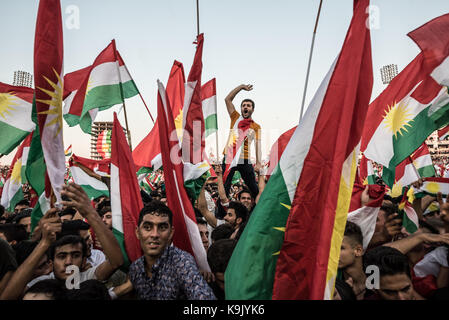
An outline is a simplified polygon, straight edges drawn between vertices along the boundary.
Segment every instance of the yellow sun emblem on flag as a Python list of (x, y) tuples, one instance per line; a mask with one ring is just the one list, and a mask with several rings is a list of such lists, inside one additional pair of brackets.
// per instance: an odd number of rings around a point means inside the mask
[(413, 114), (408, 111), (408, 105), (401, 101), (399, 104), (395, 102), (392, 106), (388, 105), (386, 112), (384, 116), (385, 123), (392, 133), (394, 133), (395, 138), (397, 138), (397, 134), (403, 135), (404, 131), (407, 132), (407, 126), (412, 127), (413, 126), (409, 123), (413, 121)]
[(390, 196), (394, 198), (399, 196), (402, 195), (403, 187), (401, 183), (397, 181), (396, 181), (393, 186), (391, 190), (390, 191)]
[(21, 182), (21, 172), (22, 164), (21, 159), (18, 159), (15, 164), (12, 171), (11, 176), (11, 181), (15, 184), (20, 184)]
[(11, 111), (15, 110), (14, 106), (18, 106), (18, 104), (14, 103), (15, 97), (14, 93), (0, 93), (0, 115), (3, 119), (7, 119), (6, 118), (5, 114), (11, 115)]
[(434, 182), (428, 182), (426, 186), (426, 188), (429, 193), (436, 194), (439, 192), (440, 192), (440, 188), (438, 183)]
[(53, 70), (58, 80), (57, 84), (56, 84), (43, 75), (43, 77), (50, 85), (54, 90), (54, 91), (47, 90), (39, 87), (37, 88), (39, 89), (47, 94), (52, 100), (48, 100), (36, 99), (36, 101), (46, 104), (50, 107), (47, 111), (39, 112), (41, 114), (54, 115), (55, 117), (46, 124), (45, 127), (49, 127), (54, 125), (58, 125), (55, 135), (55, 137), (59, 134), (62, 129), (63, 124), (62, 117), (62, 109), (63, 87), (63, 82), (61, 78), (54, 68)]
[[(273, 227), (273, 229), (278, 230), (278, 231), (283, 232), (285, 233), (286, 229), (286, 227)], [(291, 210), (291, 206), (283, 203), (279, 203), (290, 211)], [(272, 256), (276, 256), (280, 254), (280, 251), (278, 251), (274, 253), (273, 252)]]

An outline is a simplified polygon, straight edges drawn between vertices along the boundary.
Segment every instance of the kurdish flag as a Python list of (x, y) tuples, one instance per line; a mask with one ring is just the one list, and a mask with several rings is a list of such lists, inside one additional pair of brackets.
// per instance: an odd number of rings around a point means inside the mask
[(115, 105), (123, 103), (124, 99), (132, 97), (138, 94), (139, 92), (124, 62), (116, 48), (114, 39), (110, 44), (102, 51), (91, 66), (66, 75), (64, 80), (71, 83), (71, 91), (66, 91), (64, 95), (65, 99), (64, 118), (70, 127), (79, 124), (82, 130), (87, 133), (91, 133), (91, 127), (98, 111), (103, 111)]
[(417, 213), (415, 211), (412, 206), (408, 201), (407, 192), (405, 192), (400, 204), (399, 203), (398, 209), (398, 213), (401, 217), (402, 214), (402, 219), (403, 223), (402, 225), (408, 233), (413, 233), (417, 231), (419, 227), (419, 221)]
[[(367, 112), (371, 94), (373, 78), (372, 69), (370, 32), (365, 23), (369, 18), (367, 11), (369, 0), (360, 0), (355, 2), (353, 17), (341, 51), (330, 73), (330, 79), (323, 93), (323, 97), (319, 104), (310, 106), (307, 112), (317, 111), (315, 121), (301, 121), (298, 127), (303, 123), (314, 128), (308, 144), (297, 150), (304, 158), (299, 161), (301, 168), (298, 182), (286, 225), (285, 236), (276, 266), (276, 273), (273, 288), (273, 299), (332, 299), (342, 241), (356, 173), (357, 159), (364, 120)], [(300, 135), (303, 140), (306, 135)]]
[[(171, 70), (167, 84), (166, 92), (171, 105), (173, 114), (175, 117), (175, 122), (178, 139), (182, 134), (182, 121), (183, 115), (182, 110), (184, 102), (185, 88), (184, 84), (185, 80), (184, 71), (182, 63), (175, 60)], [(147, 167), (157, 171), (162, 165), (162, 161), (160, 148), (159, 127), (157, 118), (154, 125), (149, 133), (139, 144), (133, 151), (133, 158), (137, 167)]]
[[(203, 98), (210, 96), (210, 91), (203, 97), (201, 85), (202, 61), (203, 44), (204, 40), (203, 33), (197, 36), (197, 46), (194, 60), (185, 87), (185, 94), (183, 110), (183, 133), (181, 146), (182, 150), (182, 159), (184, 163), (183, 177), (185, 186), (190, 198), (196, 200), (198, 197), (202, 187), (207, 178), (210, 167), (206, 159), (205, 150), (205, 123), (203, 113), (203, 106), (202, 102)], [(210, 115), (209, 111), (206, 116)]]
[(12, 161), (10, 168), (7, 175), (6, 180), (3, 191), (1, 195), (1, 199), (0, 203), (7, 211), (13, 212), (15, 206), (20, 200), (24, 199), (24, 195), (22, 189), (22, 185), (26, 180), (24, 173), (29, 151), (30, 143), (31, 143), (32, 133), (30, 133), (25, 139), (19, 147)]
[(33, 134), (27, 161), (26, 174), (27, 180), (38, 195), (38, 201), (31, 214), (31, 227), (33, 231), (42, 216), (50, 207), (52, 194), (60, 204), (61, 199), (60, 191), (64, 183), (65, 167), (65, 160), (63, 138), (62, 108), (63, 88), (63, 41), (61, 9), (59, 0), (40, 0), (39, 5), (36, 24), (34, 51), (34, 64), (35, 100), (33, 104), (32, 119), (37, 124)]
[(413, 164), (417, 170), (420, 177), (432, 177), (436, 175), (435, 170), (429, 150), (425, 142), (411, 155), (412, 161), (413, 159)]
[(102, 159), (106, 159), (111, 157), (111, 130), (103, 130), (98, 136), (96, 145), (96, 149), (98, 153), (101, 157)]
[(167, 202), (173, 213), (173, 226), (176, 231), (173, 238), (173, 244), (177, 247), (191, 254), (195, 259), (200, 270), (211, 272), (207, 261), (207, 255), (201, 240), (196, 221), (194, 210), (183, 184), (183, 165), (179, 156), (179, 152), (172, 152), (179, 149), (179, 141), (175, 138), (169, 138), (171, 133), (175, 131), (175, 124), (169, 101), (162, 83), (158, 81), (158, 114), (160, 135), (161, 150), (164, 168), (164, 176), (167, 198)]
[(356, 172), (356, 160), (357, 150), (372, 88), (372, 73), (369, 29), (364, 26), (368, 17), (366, 10), (370, 1), (357, 1), (352, 21), (340, 54), (323, 81), (287, 145), (277, 166), (267, 184), (233, 253), (225, 273), (225, 290), (227, 299), (320, 299), (332, 297), (333, 285), (336, 275), (342, 239), (351, 197), (352, 186)]
[(103, 174), (109, 174), (109, 160), (105, 161), (106, 160), (98, 161), (84, 158), (74, 155), (69, 161), (69, 165), (70, 171), (73, 181), (77, 184), (81, 186), (91, 200), (103, 195), (109, 197), (109, 192), (108, 187), (101, 179), (101, 175), (95, 172), (99, 170), (108, 170)]
[(416, 189), (414, 189), (414, 194), (415, 198), (421, 198), (426, 195), (430, 195), (436, 197), (439, 192), (441, 192), (444, 198), (445, 197), (449, 194), (449, 178), (432, 177), (430, 178), (425, 178), (423, 184), (420, 188)]
[(367, 158), (388, 167), (391, 171), (418, 148), (432, 132), (448, 124), (449, 96), (447, 85), (449, 85), (449, 36), (447, 32), (449, 28), (449, 13), (434, 19), (407, 35), (419, 46), (422, 51), (400, 74), (393, 79), (389, 85), (370, 105), (364, 129), (361, 149)]
[(359, 173), (364, 185), (372, 185), (376, 184), (376, 180), (377, 176), (372, 161), (368, 160), (363, 154), (359, 165)]
[(48, 193), (48, 184), (50, 183), (57, 202), (60, 203), (61, 199), (60, 191), (64, 183), (65, 165), (65, 158), (63, 138), (62, 104), (63, 88), (63, 44), (62, 19), (59, 0), (41, 0), (39, 4), (39, 8), (36, 26), (34, 53), (35, 102), (37, 115), (38, 126), (48, 179), (46, 182), (46, 190)]
[(1, 134), (0, 149), (0, 154), (8, 154), (22, 142), (24, 138), (32, 132), (36, 126), (31, 117), (32, 109), (32, 105), (34, 90), (28, 87), (14, 86), (3, 83), (0, 82), (0, 130)]
[(213, 78), (203, 85), (201, 89), (202, 105), (202, 110), (204, 119), (205, 127), (205, 137), (207, 137), (218, 130), (217, 117), (217, 108), (216, 85), (216, 80), (217, 79)]
[(140, 243), (136, 236), (135, 232), (140, 212), (143, 207), (143, 204), (137, 179), (135, 165), (133, 161), (130, 149), (127, 143), (123, 129), (114, 111), (114, 122), (111, 140), (112, 144), (111, 165), (111, 198), (112, 220), (113, 233), (120, 245), (125, 261), (125, 266), (127, 266), (138, 258), (142, 256)]

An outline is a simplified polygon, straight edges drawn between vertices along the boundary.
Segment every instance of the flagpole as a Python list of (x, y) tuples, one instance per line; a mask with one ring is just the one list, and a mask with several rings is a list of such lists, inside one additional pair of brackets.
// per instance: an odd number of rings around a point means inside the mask
[(123, 99), (123, 106), (124, 110), (125, 122), (127, 133), (127, 135), (129, 146), (132, 152), (132, 147), (130, 133), (128, 125), (127, 114), (126, 109), (125, 102)]
[(314, 45), (316, 32), (318, 24), (321, 8), (322, 4), (322, 0), (320, 0), (320, 2), (315, 25), (313, 33), (312, 41), (311, 46), (309, 57), (307, 72), (306, 76), (305, 87), (304, 89), (302, 102), (300, 116), (300, 120), (302, 119), (304, 107), (307, 88), (309, 77), (311, 63)]
[(199, 0), (196, 0), (197, 14), (197, 37), (200, 33), (199, 20)]
[(140, 92), (139, 93), (139, 97), (140, 95), (141, 99), (145, 106), (150, 116), (153, 123), (153, 124), (155, 123), (153, 118), (143, 98)]
[[(125, 120), (127, 135), (128, 139), (128, 143), (131, 150), (132, 151), (131, 139), (130, 134), (127, 117), (126, 107), (125, 102), (125, 98), (124, 98), (122, 85), (120, 85), (120, 89), (123, 103), (123, 105)], [(120, 73), (116, 47), (115, 40), (114, 38), (112, 41), (113, 45), (115, 58), (116, 62), (119, 80), (120, 84), (122, 84), (121, 74)]]

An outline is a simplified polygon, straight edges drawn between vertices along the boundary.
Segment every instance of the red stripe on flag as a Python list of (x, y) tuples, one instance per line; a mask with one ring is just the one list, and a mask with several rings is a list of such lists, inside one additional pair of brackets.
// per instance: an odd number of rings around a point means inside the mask
[(19, 98), (30, 103), (32, 103), (33, 102), (34, 90), (30, 88), (21, 86), (16, 86), (10, 85), (0, 82), (0, 93), (10, 93)]
[(133, 161), (131, 152), (125, 136), (123, 128), (118, 121), (116, 113), (114, 111), (114, 120), (111, 139), (112, 149), (111, 163), (117, 167), (119, 172), (121, 207), (122, 218), (124, 238), (126, 251), (131, 262), (142, 256), (140, 242), (137, 238), (135, 232), (140, 212), (143, 207), (143, 204), (140, 192), (140, 188), (137, 179), (135, 165)]
[(216, 81), (215, 77), (204, 84), (201, 89), (201, 100), (204, 100), (214, 96), (216, 96)]
[[(133, 158), (137, 167), (150, 167), (152, 166), (151, 162), (157, 155), (161, 153), (159, 131), (158, 118), (157, 118), (153, 127), (149, 133), (137, 146), (133, 151)], [(185, 79), (183, 67), (182, 63), (175, 60), (169, 75), (166, 92), (171, 105), (173, 106), (172, 110), (174, 114), (179, 114), (179, 113), (183, 106), (184, 100), (184, 94), (185, 90), (184, 85)]]
[(328, 267), (342, 173), (342, 166), (359, 142), (371, 94), (373, 78), (372, 70), (370, 34), (365, 24), (368, 19), (367, 9), (369, 0), (359, 0), (344, 43), (333, 72), (315, 125), (314, 133), (309, 151), (305, 159), (302, 171), (295, 194), (286, 227), (285, 239), (277, 262), (275, 280), (273, 290), (273, 299), (323, 299), (325, 292)]

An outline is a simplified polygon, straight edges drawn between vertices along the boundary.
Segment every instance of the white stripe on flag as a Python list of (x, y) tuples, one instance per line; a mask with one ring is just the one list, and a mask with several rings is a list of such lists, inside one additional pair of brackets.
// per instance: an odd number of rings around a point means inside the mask
[(119, 168), (111, 163), (111, 191), (110, 189), (111, 198), (110, 196), (111, 202), (112, 224), (113, 228), (123, 234), (122, 211), (120, 188)]

